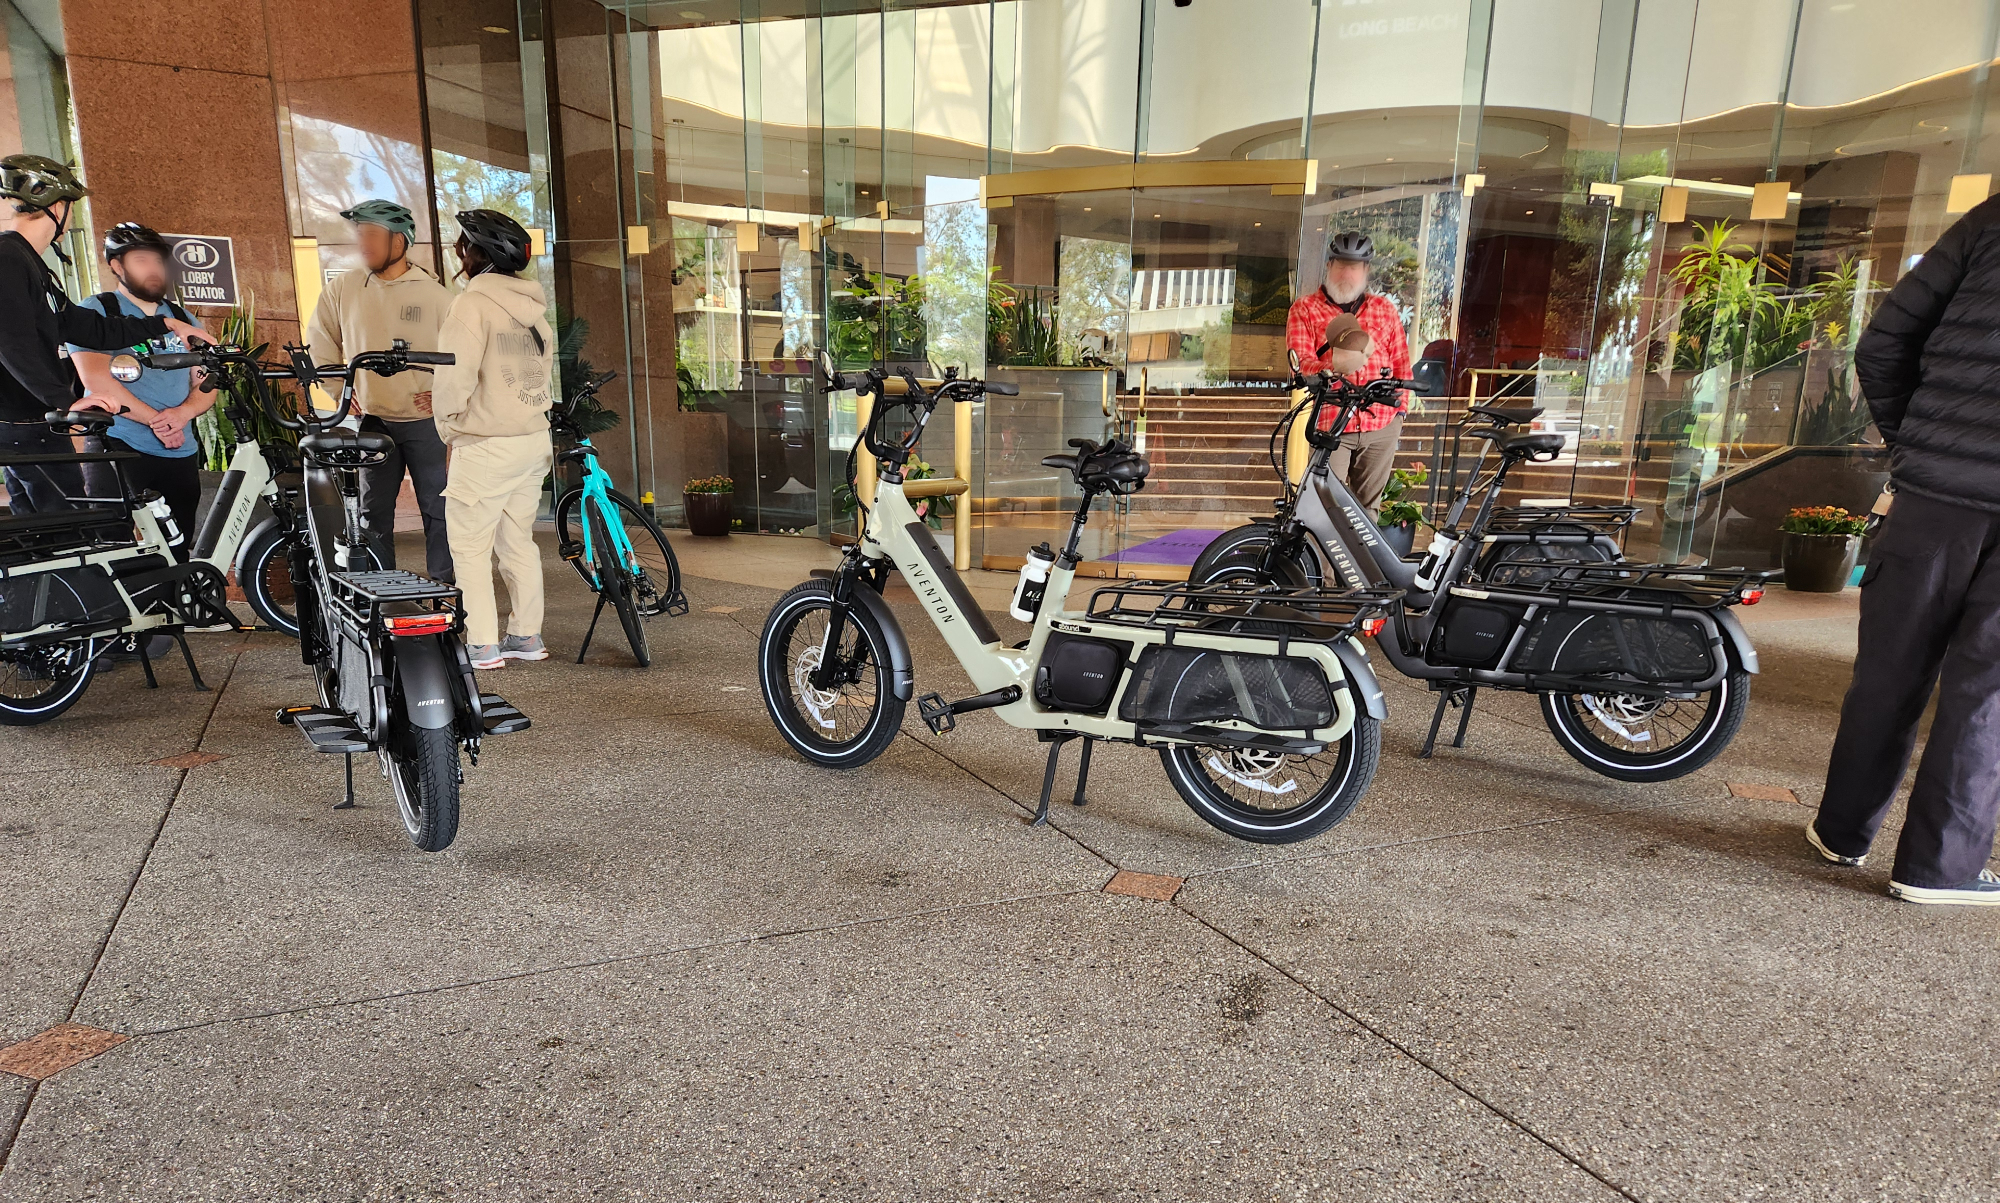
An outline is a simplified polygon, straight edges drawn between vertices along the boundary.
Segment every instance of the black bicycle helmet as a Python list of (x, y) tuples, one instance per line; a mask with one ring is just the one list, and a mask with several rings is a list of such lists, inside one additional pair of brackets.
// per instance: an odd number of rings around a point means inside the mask
[(462, 237), (482, 252), (493, 269), (509, 274), (523, 270), (529, 261), (531, 244), (528, 232), (514, 218), (489, 208), (460, 211), (457, 218)]
[(164, 257), (171, 255), (171, 247), (161, 235), (152, 229), (136, 222), (124, 222), (116, 225), (106, 232), (103, 244), (104, 257), (108, 261), (116, 261), (129, 251), (135, 249), (152, 250)]
[(1372, 262), (1375, 250), (1372, 238), (1365, 234), (1352, 231), (1343, 231), (1333, 235), (1328, 244), (1327, 255), (1328, 260), (1340, 260), (1367, 263)]

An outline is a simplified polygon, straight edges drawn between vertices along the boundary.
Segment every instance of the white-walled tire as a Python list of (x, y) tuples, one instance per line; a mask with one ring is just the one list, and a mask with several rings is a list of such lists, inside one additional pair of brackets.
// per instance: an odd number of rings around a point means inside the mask
[(1246, 841), (1273, 844), (1293, 843), (1310, 838), (1344, 820), (1371, 786), (1380, 758), (1380, 722), (1363, 711), (1356, 714), (1351, 729), (1335, 746), (1314, 757), (1292, 756), (1181, 744), (1161, 750), (1162, 765), (1172, 785), (1198, 816), (1219, 830)]
[[(1539, 696), (1545, 721), (1558, 743), (1578, 762), (1607, 777), (1634, 782), (1656, 782), (1682, 777), (1708, 764), (1728, 746), (1741, 726), (1750, 697), (1750, 674), (1732, 664), (1720, 685), (1701, 696), (1702, 712), (1677, 729), (1668, 719), (1666, 707), (1685, 707), (1690, 700), (1666, 699), (1645, 715), (1620, 709), (1632, 707), (1631, 695), (1543, 694)], [(1659, 737), (1663, 735), (1674, 735), (1671, 743)]]
[(820, 665), (825, 635), (833, 613), (832, 582), (816, 579), (801, 583), (783, 595), (768, 614), (759, 645), (759, 680), (767, 710), (783, 739), (802, 755), (825, 768), (854, 768), (872, 761), (886, 749), (900, 731), (906, 703), (894, 695), (890, 664), (890, 638), (866, 606), (853, 606), (843, 627), (841, 646), (833, 653), (842, 659), (841, 679), (825, 689), (814, 688), (808, 677)]

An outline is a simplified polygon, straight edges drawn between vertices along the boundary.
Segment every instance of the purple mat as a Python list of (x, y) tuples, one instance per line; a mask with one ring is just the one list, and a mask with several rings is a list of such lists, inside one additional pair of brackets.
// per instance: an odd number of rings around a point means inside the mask
[(1192, 566), (1209, 544), (1223, 532), (1210, 529), (1189, 529), (1168, 534), (1133, 546), (1103, 558), (1104, 562), (1139, 563), (1184, 566)]

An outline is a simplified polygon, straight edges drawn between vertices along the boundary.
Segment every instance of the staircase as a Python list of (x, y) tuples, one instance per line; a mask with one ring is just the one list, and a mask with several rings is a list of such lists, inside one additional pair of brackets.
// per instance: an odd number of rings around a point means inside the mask
[[(1268, 447), (1274, 426), (1290, 406), (1289, 397), (1280, 393), (1226, 393), (1215, 395), (1151, 395), (1147, 396), (1144, 451), (1152, 465), (1145, 489), (1134, 498), (1135, 508), (1199, 515), (1220, 525), (1234, 524), (1231, 517), (1268, 513), (1278, 493), (1277, 478), (1270, 465)], [(1120, 397), (1123, 413), (1137, 414), (1139, 401), (1136, 395)]]

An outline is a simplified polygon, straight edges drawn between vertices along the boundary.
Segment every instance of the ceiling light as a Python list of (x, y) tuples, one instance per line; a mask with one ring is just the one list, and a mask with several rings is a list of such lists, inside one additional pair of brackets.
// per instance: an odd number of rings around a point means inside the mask
[(1533, 215), (1534, 210), (1530, 209), (1524, 211), (1524, 215)]
[(496, 34), (507, 34), (512, 32), (509, 28), (498, 26), (490, 25), (482, 27), (485, 32)]
[(1161, 214), (1156, 213), (1152, 216), (1156, 219), (1161, 218)]
[(1262, 223), (1260, 222), (1253, 222), (1253, 226), (1257, 227), (1261, 227)]
[[(1714, 178), (1706, 182), (1684, 178), (1655, 175), (1644, 175), (1628, 178), (1627, 183), (1660, 186), (1676, 186), (1687, 187), (1693, 191), (1748, 199), (1754, 196), (1755, 189), (1748, 185), (1725, 184)], [(1787, 199), (1789, 203), (1798, 203), (1801, 199), (1801, 193), (1794, 191), (1788, 193)]]
[(1086, 206), (1082, 208), (1084, 212), (1091, 212), (1093, 207)]

